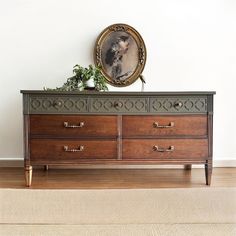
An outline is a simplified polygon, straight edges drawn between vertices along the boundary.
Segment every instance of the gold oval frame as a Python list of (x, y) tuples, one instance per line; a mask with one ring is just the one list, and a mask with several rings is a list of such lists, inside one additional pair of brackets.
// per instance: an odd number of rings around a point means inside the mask
[[(114, 86), (119, 87), (123, 87), (128, 86), (135, 82), (140, 76), (144, 68), (146, 61), (147, 54), (146, 51), (146, 47), (144, 42), (140, 34), (132, 27), (126, 24), (113, 24), (104, 29), (100, 34), (97, 39), (95, 44), (94, 53), (94, 57), (95, 65), (101, 68), (101, 72), (105, 77), (108, 83)], [(130, 70), (121, 76), (115, 78), (109, 75), (104, 64), (104, 55), (103, 50), (104, 52), (103, 45), (105, 41), (108, 45), (109, 38), (113, 33), (113, 35), (117, 34), (116, 38), (120, 33), (119, 40), (123, 33), (123, 38), (127, 37), (127, 35), (131, 37), (132, 43), (135, 42), (137, 47), (135, 54), (136, 60), (135, 65), (131, 65), (136, 68), (133, 70), (131, 75), (124, 75), (131, 72)], [(124, 79), (119, 79), (124, 76), (128, 76)], [(125, 54), (128, 50), (128, 46), (125, 52)], [(120, 53), (121, 50), (116, 50)], [(114, 44), (109, 44), (112, 46)], [(123, 56), (122, 54), (121, 60)], [(111, 37), (110, 40), (111, 42)], [(110, 48), (111, 51), (111, 46)], [(130, 64), (130, 59), (129, 62)]]

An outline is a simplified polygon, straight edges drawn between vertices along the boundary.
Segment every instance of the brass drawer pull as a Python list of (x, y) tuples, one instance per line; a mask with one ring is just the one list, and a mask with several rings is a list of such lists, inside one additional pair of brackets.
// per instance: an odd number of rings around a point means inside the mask
[(117, 108), (121, 108), (123, 104), (121, 103), (123, 102), (114, 102), (114, 107)]
[(176, 102), (174, 105), (174, 107), (179, 108), (180, 108), (184, 105), (183, 104), (182, 102)]
[(154, 122), (153, 125), (154, 128), (170, 128), (174, 127), (174, 122), (170, 122), (169, 125), (159, 125), (159, 123), (158, 122)]
[(79, 122), (79, 124), (77, 125), (71, 125), (67, 122), (64, 122), (64, 127), (67, 128), (81, 128), (86, 124), (83, 122)]
[(166, 148), (161, 148), (156, 145), (153, 146), (153, 151), (162, 152), (173, 152), (174, 150), (174, 146), (169, 146), (169, 148), (165, 149)]
[(58, 107), (62, 106), (62, 102), (60, 101), (54, 101), (53, 104), (54, 107), (57, 107), (58, 105)]
[(64, 146), (64, 151), (67, 152), (79, 152), (84, 150), (84, 146), (78, 146), (78, 148), (76, 149), (69, 149), (68, 146)]

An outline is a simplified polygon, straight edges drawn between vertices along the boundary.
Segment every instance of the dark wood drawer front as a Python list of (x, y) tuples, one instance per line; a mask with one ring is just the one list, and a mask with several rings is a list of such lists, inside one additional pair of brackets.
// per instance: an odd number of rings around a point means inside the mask
[(203, 115), (196, 116), (123, 116), (123, 137), (132, 136), (152, 136), (181, 135), (188, 136), (197, 135), (201, 136), (207, 135), (207, 116)]
[(208, 155), (208, 140), (206, 139), (148, 139), (127, 139), (123, 141), (123, 159), (146, 159), (150, 160), (154, 159), (167, 161), (173, 159), (194, 159), (201, 160), (205, 159)]
[(84, 115), (80, 116), (52, 115), (30, 115), (30, 135), (47, 135), (80, 137), (89, 136), (95, 137), (99, 136), (104, 137), (108, 137), (112, 136), (116, 137), (118, 132), (117, 123), (117, 116), (88, 116)]
[(32, 139), (30, 142), (31, 148), (30, 152), (31, 160), (36, 161), (40, 161), (45, 160), (54, 161), (60, 163), (61, 160), (66, 161), (76, 161), (80, 159), (116, 159), (117, 155), (117, 145), (116, 140), (101, 140), (103, 141), (96, 140), (92, 140), (88, 141), (84, 140), (62, 140), (40, 139)]

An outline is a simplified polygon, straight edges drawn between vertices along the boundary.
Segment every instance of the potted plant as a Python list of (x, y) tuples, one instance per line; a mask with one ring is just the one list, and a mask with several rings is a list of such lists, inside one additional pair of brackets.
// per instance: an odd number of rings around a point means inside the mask
[(88, 89), (94, 89), (100, 91), (104, 91), (108, 90), (108, 87), (107, 87), (105, 78), (101, 72), (100, 68), (95, 66), (91, 65), (90, 64), (88, 68), (85, 68), (79, 65), (75, 65), (73, 71), (75, 74), (76, 79), (80, 82), (79, 88), (80, 86), (81, 90)]
[(105, 78), (101, 72), (100, 68), (95, 66), (91, 65), (87, 68), (81, 66), (77, 64), (73, 68), (73, 72), (75, 75), (67, 79), (67, 80), (62, 86), (55, 89), (43, 88), (46, 90), (68, 91), (77, 91), (75, 90), (82, 91), (88, 89), (93, 89), (99, 91), (107, 91), (108, 89)]

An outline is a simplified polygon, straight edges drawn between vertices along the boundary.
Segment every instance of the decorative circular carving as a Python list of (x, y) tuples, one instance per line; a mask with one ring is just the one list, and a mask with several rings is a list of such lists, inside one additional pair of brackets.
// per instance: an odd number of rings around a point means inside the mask
[(108, 83), (114, 86), (121, 87), (127, 86), (135, 82), (140, 76), (144, 68), (146, 60), (146, 48), (143, 40), (140, 34), (132, 27), (128, 25), (124, 24), (116, 24), (109, 26), (101, 32), (96, 42), (94, 52), (94, 56), (95, 64), (101, 68), (102, 73), (105, 77)]
[(188, 99), (184, 104), (184, 107), (189, 111), (193, 106), (194, 105), (193, 102)]
[(94, 100), (93, 107), (95, 110), (99, 110), (102, 106), (103, 104), (101, 101), (97, 100), (95, 102)]
[(128, 111), (133, 108), (134, 105), (132, 101), (128, 100), (125, 102), (125, 107)]
[(172, 108), (172, 104), (170, 100), (169, 102), (168, 98), (167, 100), (165, 100), (163, 104), (163, 108), (167, 111), (171, 109)]
[(159, 110), (162, 106), (162, 103), (160, 101), (154, 100), (152, 104), (152, 108), (157, 111), (158, 111), (158, 108)]
[(144, 102), (143, 102), (139, 100), (135, 102), (135, 107), (138, 111), (139, 110), (143, 109), (145, 105)]
[(46, 99), (44, 100), (43, 101), (42, 105), (45, 110), (46, 110), (51, 107), (52, 103), (52, 101)]
[(197, 100), (195, 103), (195, 108), (200, 111), (202, 107), (203, 109), (205, 105), (205, 103), (203, 101)]
[(108, 112), (112, 106), (113, 108), (113, 104), (110, 100), (106, 100), (104, 103), (104, 107)]
[(39, 100), (35, 99), (34, 98), (31, 102), (31, 107), (34, 109), (36, 109), (40, 107), (41, 103)]
[(64, 102), (64, 107), (68, 110), (74, 106), (74, 101), (69, 99)]
[(80, 110), (84, 108), (85, 106), (85, 101), (81, 100), (77, 100), (79, 101), (76, 101), (76, 105), (75, 105), (78, 110)]

